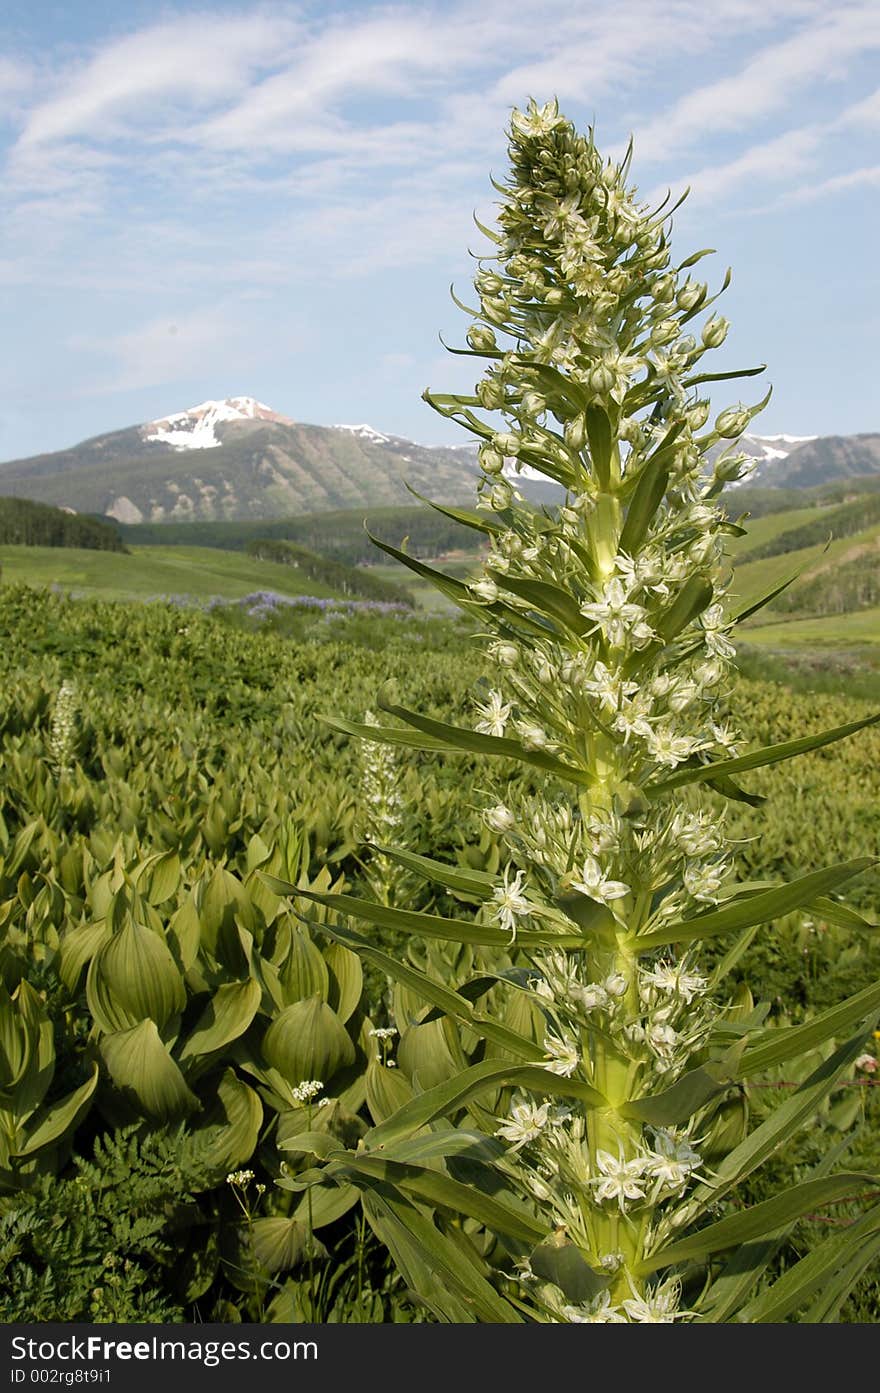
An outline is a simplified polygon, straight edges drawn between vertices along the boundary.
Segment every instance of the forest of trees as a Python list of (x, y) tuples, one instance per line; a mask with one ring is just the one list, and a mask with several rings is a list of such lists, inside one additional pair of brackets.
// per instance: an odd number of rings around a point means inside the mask
[(123, 543), (114, 524), (86, 515), (71, 513), (54, 506), (16, 497), (0, 497), (0, 544), (51, 547), (65, 547), (127, 552), (128, 548)]

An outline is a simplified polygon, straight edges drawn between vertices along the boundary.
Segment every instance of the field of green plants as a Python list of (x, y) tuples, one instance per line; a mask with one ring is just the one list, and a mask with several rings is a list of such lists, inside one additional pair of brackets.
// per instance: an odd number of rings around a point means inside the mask
[[(498, 839), (477, 816), (479, 769), (472, 756), (388, 749), (349, 740), (321, 720), (328, 714), (361, 722), (389, 680), (426, 714), (463, 722), (483, 667), (463, 622), (354, 612), (299, 615), (295, 635), (278, 616), (80, 600), (9, 583), (0, 588), (0, 967), (4, 1030), (0, 1046), (0, 1320), (420, 1321), (431, 1318), (389, 1261), (380, 1224), (353, 1186), (297, 1188), (316, 1160), (288, 1143), (306, 1132), (349, 1146), (407, 1099), (448, 1077), (474, 1056), (478, 1039), (447, 1016), (425, 1023), (418, 970), (445, 989), (516, 966), (516, 949), (406, 942), (377, 915), (374, 944), (409, 953), (414, 986), (400, 985), (320, 931), (332, 912), (273, 892), (264, 872), (310, 891), (363, 892), (383, 905), (474, 916), (473, 896), (434, 887), (373, 849), (389, 842), (475, 871), (499, 869)], [(880, 833), (880, 734), (875, 727), (749, 780), (769, 801), (736, 815), (744, 877), (790, 878), (820, 863), (874, 854)], [(736, 970), (781, 1023), (804, 1021), (878, 975), (880, 949), (872, 932), (798, 914), (781, 918), (754, 940)], [(849, 1161), (876, 1168), (879, 1153), (874, 1079), (863, 1065), (849, 1070), (818, 1121), (776, 1166), (775, 1183), (791, 1183), (863, 1118)], [(863, 711), (844, 698), (784, 695), (774, 686), (741, 681), (736, 702), (750, 739), (766, 743), (857, 718)], [(491, 1015), (537, 1038), (535, 1011), (499, 982), (488, 997)], [(737, 1105), (760, 1119), (765, 1101), (798, 1081), (779, 1067), (745, 1088)], [(828, 1231), (824, 1211), (793, 1226), (776, 1264), (791, 1263)], [(878, 1319), (877, 1286), (864, 1278), (843, 1318)], [(873, 918), (880, 898), (874, 871), (856, 880), (847, 899)], [(494, 1239), (476, 1219), (465, 1221), (460, 1242), (480, 1255)], [(467, 1105), (482, 1124), (507, 1110), (502, 1094)], [(847, 1223), (850, 1209), (835, 1207), (833, 1223)]]

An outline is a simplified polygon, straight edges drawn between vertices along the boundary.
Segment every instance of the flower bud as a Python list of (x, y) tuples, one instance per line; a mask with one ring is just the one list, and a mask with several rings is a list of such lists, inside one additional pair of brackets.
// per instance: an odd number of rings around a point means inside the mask
[(703, 326), (701, 334), (702, 343), (706, 348), (711, 349), (719, 347), (726, 339), (729, 328), (729, 321), (721, 316), (712, 316)]
[(515, 824), (515, 819), (512, 813), (506, 806), (500, 804), (484, 812), (484, 821), (491, 830), (497, 833), (505, 833), (511, 830)]
[(688, 424), (692, 430), (699, 430), (705, 425), (709, 417), (710, 411), (710, 402), (705, 399), (696, 402), (687, 409), (686, 416)]
[(482, 297), (481, 302), (481, 308), (485, 317), (495, 324), (502, 325), (506, 320), (510, 309), (509, 305), (505, 300), (495, 297)]
[(502, 642), (496, 645), (492, 650), (493, 655), (500, 664), (507, 667), (515, 667), (519, 661), (519, 651), (515, 644)]
[(586, 418), (580, 415), (571, 420), (567, 421), (564, 428), (564, 436), (566, 443), (571, 449), (579, 451), (583, 448), (587, 440)]
[(513, 490), (505, 483), (501, 482), (493, 486), (488, 496), (490, 507), (495, 511), (501, 512), (507, 509), (510, 505), (513, 499)]
[(616, 381), (616, 374), (606, 362), (598, 362), (590, 371), (587, 379), (590, 389), (598, 395), (604, 395), (610, 392)]
[(473, 324), (467, 332), (467, 341), (471, 348), (479, 352), (495, 350), (498, 346), (494, 331), (486, 325)]
[(655, 302), (659, 304), (669, 302), (673, 300), (675, 295), (675, 280), (673, 274), (669, 273), (658, 278), (655, 282), (652, 288), (652, 292)]
[(504, 388), (494, 379), (483, 379), (477, 384), (476, 393), (482, 406), (488, 410), (499, 410), (504, 406), (505, 400)]
[(492, 444), (501, 454), (505, 458), (513, 457), (514, 458), (518, 456), (520, 452), (521, 442), (521, 437), (515, 434), (509, 433), (498, 433), (493, 436)]
[(498, 597), (498, 585), (490, 578), (484, 577), (469, 586), (471, 592), (479, 599), (487, 603), (492, 603), (496, 601)]
[(534, 418), (542, 415), (546, 412), (547, 406), (546, 399), (536, 392), (529, 391), (524, 394), (522, 401), (522, 410), (524, 414)]
[(489, 475), (496, 475), (502, 472), (505, 457), (493, 446), (483, 443), (478, 452), (478, 457), (481, 468)]
[(727, 408), (717, 416), (715, 422), (715, 430), (721, 438), (735, 439), (742, 434), (749, 422), (749, 412), (742, 406)]
[(708, 289), (707, 284), (694, 282), (688, 279), (678, 292), (676, 303), (680, 310), (688, 312), (701, 304), (707, 295)]
[(654, 325), (651, 331), (650, 338), (652, 344), (659, 346), (670, 342), (677, 337), (679, 330), (679, 324), (676, 318), (666, 318)]

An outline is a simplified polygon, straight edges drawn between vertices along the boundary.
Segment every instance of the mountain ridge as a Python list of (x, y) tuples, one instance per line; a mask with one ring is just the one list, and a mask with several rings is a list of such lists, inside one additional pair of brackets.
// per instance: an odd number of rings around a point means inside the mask
[[(121, 523), (252, 520), (343, 509), (392, 506), (412, 503), (410, 488), (446, 505), (471, 502), (479, 475), (475, 444), (426, 446), (366, 424), (323, 426), (297, 421), (248, 395), (213, 400), (147, 422), (94, 436), (67, 449), (0, 463), (0, 493), (112, 518)], [(819, 437), (770, 434), (744, 436), (738, 446), (759, 461), (748, 483), (804, 489), (834, 479), (880, 473), (880, 434), (845, 437)], [(524, 495), (539, 503), (560, 499), (559, 487), (532, 471), (514, 478)]]

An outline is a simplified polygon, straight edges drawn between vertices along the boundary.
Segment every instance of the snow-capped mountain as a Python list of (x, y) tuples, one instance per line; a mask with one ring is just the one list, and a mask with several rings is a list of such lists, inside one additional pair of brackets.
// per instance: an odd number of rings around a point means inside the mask
[[(126, 523), (283, 517), (331, 509), (370, 508), (412, 503), (410, 488), (443, 504), (472, 504), (478, 471), (475, 445), (425, 446), (364, 423), (326, 427), (301, 423), (249, 395), (211, 400), (126, 429), (97, 436), (70, 449), (0, 464), (0, 494), (28, 498), (87, 513), (106, 514)], [(738, 448), (759, 459), (758, 469), (750, 482), (768, 486), (806, 487), (839, 478), (880, 473), (880, 435), (819, 438), (779, 434), (744, 436)], [(514, 476), (523, 495), (549, 503), (561, 497), (557, 485), (530, 469)]]
[(221, 400), (209, 400), (199, 405), (140, 426), (143, 440), (167, 445), (176, 450), (218, 448), (222, 442), (217, 433), (217, 426), (233, 421), (268, 421), (292, 426), (296, 422), (251, 397), (234, 397)]

